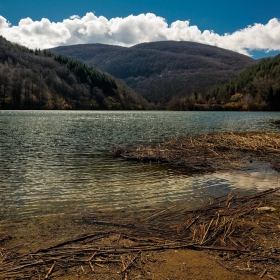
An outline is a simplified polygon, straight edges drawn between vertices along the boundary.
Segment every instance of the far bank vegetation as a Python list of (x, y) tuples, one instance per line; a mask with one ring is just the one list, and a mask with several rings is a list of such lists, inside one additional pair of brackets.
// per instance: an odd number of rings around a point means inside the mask
[(262, 59), (260, 62), (248, 68), (227, 83), (215, 86), (205, 93), (195, 92), (186, 97), (179, 99), (172, 99), (168, 105), (168, 109), (173, 110), (227, 110), (244, 111), (253, 110), (257, 111), (264, 110), (269, 110), (280, 111), (280, 55), (278, 55), (273, 58)]

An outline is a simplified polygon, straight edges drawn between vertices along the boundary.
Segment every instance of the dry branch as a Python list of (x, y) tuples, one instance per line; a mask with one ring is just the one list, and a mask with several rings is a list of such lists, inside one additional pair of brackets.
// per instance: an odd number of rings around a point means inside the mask
[(51, 266), (49, 270), (44, 279), (48, 279), (51, 275), (53, 271), (54, 267), (56, 263), (56, 262), (55, 260), (52, 266)]

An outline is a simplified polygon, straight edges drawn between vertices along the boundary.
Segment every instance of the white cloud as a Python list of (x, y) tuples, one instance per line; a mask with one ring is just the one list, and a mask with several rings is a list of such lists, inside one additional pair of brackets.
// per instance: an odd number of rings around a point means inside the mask
[(10, 23), (8, 22), (7, 21), (5, 18), (0, 15), (0, 32), (2, 29), (6, 29), (9, 28)]
[(182, 41), (192, 41), (216, 46), (231, 50), (248, 55), (250, 50), (264, 50), (269, 51), (276, 50), (280, 50), (280, 23), (278, 19), (273, 18), (266, 24), (255, 23), (254, 25), (246, 27), (231, 34), (226, 34), (220, 35), (210, 30), (201, 31), (196, 25), (190, 25), (190, 21), (182, 21), (178, 20), (168, 25), (165, 19), (154, 14), (150, 13), (137, 15), (138, 16), (131, 15), (124, 18), (116, 18), (108, 19), (102, 16), (98, 17), (91, 13), (87, 13), (83, 18), (75, 15), (60, 22), (51, 22), (45, 18), (40, 21), (34, 21), (29, 18), (22, 19), (17, 26), (12, 26), (5, 17), (0, 16), (0, 34), (9, 40), (33, 49), (38, 48), (48, 48), (62, 45), (66, 45), (88, 43), (100, 43), (130, 46), (144, 42), (168, 40)]

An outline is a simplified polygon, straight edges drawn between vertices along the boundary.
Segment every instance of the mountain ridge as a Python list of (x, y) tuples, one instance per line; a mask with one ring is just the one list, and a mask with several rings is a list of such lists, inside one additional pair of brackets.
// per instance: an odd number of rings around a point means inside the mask
[(149, 101), (154, 103), (167, 105), (171, 100), (189, 96), (194, 93), (204, 93), (216, 84), (220, 84), (228, 81), (241, 71), (257, 62), (250, 57), (227, 50), (216, 47), (193, 42), (173, 41), (162, 41), (158, 42), (144, 43), (129, 47), (125, 47), (102, 44), (84, 44), (68, 46), (63, 46), (51, 49), (52, 52), (62, 54), (82, 61), (100, 70), (108, 73), (122, 80)]

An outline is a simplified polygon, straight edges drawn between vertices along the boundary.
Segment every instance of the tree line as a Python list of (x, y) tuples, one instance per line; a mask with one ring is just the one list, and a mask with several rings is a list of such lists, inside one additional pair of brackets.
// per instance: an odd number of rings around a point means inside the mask
[(217, 84), (207, 91), (205, 92), (193, 92), (190, 96), (178, 99), (173, 99), (168, 103), (168, 108), (172, 110), (280, 110), (280, 54), (272, 58), (263, 59), (259, 62), (249, 67), (233, 78), (228, 82), (221, 84)]
[(30, 50), (19, 45), (10, 43), (2, 37), (0, 37), (0, 109), (12, 109), (16, 110), (23, 109), (72, 109), (76, 110), (81, 109), (145, 109), (148, 105), (146, 101), (123, 83), (106, 74), (99, 71), (77, 60), (71, 59), (65, 56), (52, 54), (49, 50)]

